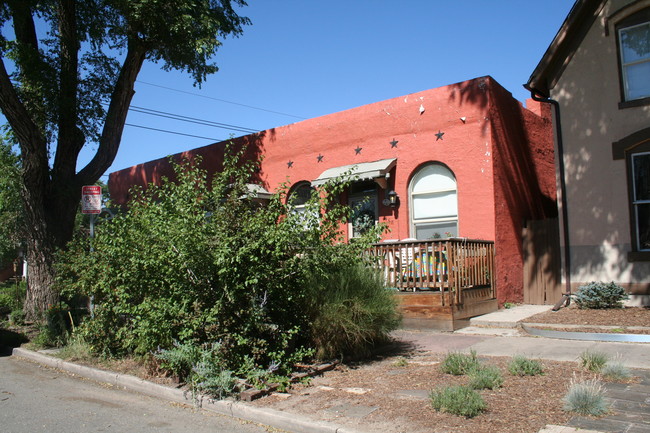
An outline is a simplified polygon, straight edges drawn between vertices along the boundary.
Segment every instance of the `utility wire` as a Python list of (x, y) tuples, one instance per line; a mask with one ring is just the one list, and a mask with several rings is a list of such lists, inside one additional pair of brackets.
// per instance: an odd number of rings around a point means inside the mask
[(140, 113), (177, 120), (206, 126), (210, 126), (224, 129), (233, 130), (246, 133), (252, 133), (259, 132), (259, 130), (240, 126), (222, 123), (186, 116), (151, 109), (143, 107), (134, 106), (132, 105), (128, 110)]
[(294, 115), (275, 111), (230, 101), (199, 94), (199, 93), (185, 91), (143, 81), (139, 80), (135, 80), (139, 83), (168, 90), (191, 95), (204, 98), (226, 103), (240, 106), (252, 109), (295, 118), (304, 120), (307, 118), (303, 117)]
[(223, 139), (219, 139), (201, 136), (183, 133), (167, 130), (149, 127), (144, 126), (135, 124), (125, 123), (125, 125), (144, 129), (167, 133), (184, 136), (203, 139), (218, 142), (224, 141)]

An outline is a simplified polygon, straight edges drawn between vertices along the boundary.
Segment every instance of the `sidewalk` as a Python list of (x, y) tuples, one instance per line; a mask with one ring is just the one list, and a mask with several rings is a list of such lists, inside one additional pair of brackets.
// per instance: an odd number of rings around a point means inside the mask
[[(641, 383), (615, 387), (612, 394), (619, 417), (590, 420), (575, 418), (566, 426), (548, 425), (538, 433), (567, 433), (576, 432), (575, 427), (579, 427), (581, 433), (626, 431), (632, 433), (650, 433), (650, 344), (560, 340), (540, 337), (523, 336), (517, 326), (528, 317), (540, 312), (539, 306), (524, 306), (496, 312), (472, 320), (470, 328), (451, 333), (398, 330), (393, 334), (396, 339), (414, 345), (421, 351), (434, 354), (455, 351), (467, 352), (473, 350), (483, 356), (509, 356), (520, 354), (533, 358), (558, 361), (576, 361), (579, 355), (587, 349), (596, 350), (614, 356), (622, 356), (621, 361), (630, 368), (645, 369)], [(350, 433), (364, 431), (358, 425), (362, 418), (377, 408), (358, 407), (340, 407), (335, 417), (325, 421), (315, 419), (312, 412), (305, 416), (306, 410), (282, 411), (240, 402), (218, 401), (203, 403), (204, 409), (293, 432), (324, 433)], [(181, 390), (168, 388), (133, 377), (102, 371), (65, 362), (42, 353), (33, 352), (22, 349), (14, 349), (13, 356), (26, 358), (53, 367), (69, 371), (77, 375), (142, 393), (178, 402), (191, 403)], [(350, 383), (350, 389), (355, 389), (356, 384)], [(645, 417), (637, 417), (645, 411)], [(631, 416), (627, 416), (629, 408)], [(587, 430), (596, 428), (601, 430)]]

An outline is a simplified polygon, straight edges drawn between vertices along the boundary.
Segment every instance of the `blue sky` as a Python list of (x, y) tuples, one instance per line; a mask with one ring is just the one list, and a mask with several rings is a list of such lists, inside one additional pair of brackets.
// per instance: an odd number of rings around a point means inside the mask
[[(466, 0), (461, 2), (436, 0), (404, 0), (400, 2), (381, 0), (332, 0), (325, 2), (302, 0), (249, 0), (249, 6), (240, 10), (253, 21), (240, 38), (226, 40), (216, 56), (220, 71), (208, 79), (201, 89), (194, 87), (188, 74), (161, 71), (159, 65), (146, 64), (139, 77), (132, 106), (139, 107), (257, 130), (262, 130), (287, 124), (481, 76), (490, 75), (521, 101), (530, 96), (522, 87), (552, 40), (573, 4), (573, 0), (548, 0), (544, 2), (528, 0)], [(215, 139), (211, 140), (170, 134), (131, 126), (126, 127), (116, 160), (107, 173), (171, 154), (205, 145), (244, 133), (152, 116), (132, 111), (126, 123)], [(89, 152), (83, 152), (80, 166), (88, 161)]]

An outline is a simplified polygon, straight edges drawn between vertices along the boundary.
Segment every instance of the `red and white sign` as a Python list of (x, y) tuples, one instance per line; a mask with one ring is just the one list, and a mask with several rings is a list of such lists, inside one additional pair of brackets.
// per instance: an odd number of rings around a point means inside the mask
[(100, 186), (93, 185), (91, 186), (82, 186), (82, 208), (81, 210), (82, 214), (97, 214), (101, 213), (102, 203), (102, 195)]

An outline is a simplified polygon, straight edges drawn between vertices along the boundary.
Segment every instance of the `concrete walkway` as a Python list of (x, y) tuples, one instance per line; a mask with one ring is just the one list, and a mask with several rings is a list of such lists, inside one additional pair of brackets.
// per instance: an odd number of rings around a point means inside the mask
[[(608, 396), (613, 402), (617, 415), (595, 420), (577, 417), (572, 419), (569, 426), (547, 426), (538, 433), (592, 433), (607, 432), (650, 433), (650, 343), (627, 343), (561, 340), (548, 338), (524, 336), (517, 326), (527, 318), (550, 308), (545, 306), (520, 306), (472, 319), (469, 328), (452, 333), (399, 330), (392, 333), (395, 338), (415, 345), (422, 350), (438, 353), (453, 351), (467, 352), (474, 349), (479, 355), (498, 356), (509, 356), (520, 354), (533, 358), (561, 361), (576, 361), (584, 350), (594, 350), (619, 358), (624, 365), (630, 368), (644, 369), (641, 382), (628, 385), (614, 384), (608, 385)], [(290, 414), (274, 410), (254, 407), (240, 402), (219, 401), (204, 403), (203, 408), (227, 415), (293, 432), (324, 433), (353, 433), (351, 429), (327, 422), (317, 422), (302, 414)], [(71, 372), (78, 375), (146, 394), (178, 402), (187, 402), (187, 397), (180, 390), (168, 388), (129, 376), (106, 372), (65, 362), (47, 355), (18, 348), (14, 350), (14, 356), (27, 358), (40, 363)]]

